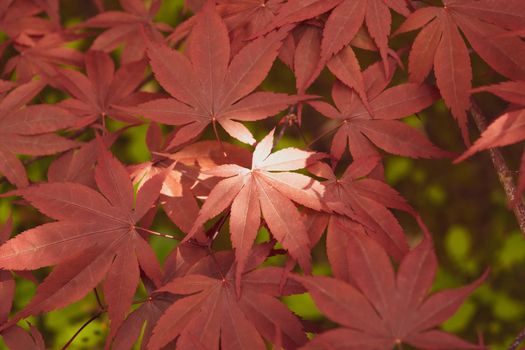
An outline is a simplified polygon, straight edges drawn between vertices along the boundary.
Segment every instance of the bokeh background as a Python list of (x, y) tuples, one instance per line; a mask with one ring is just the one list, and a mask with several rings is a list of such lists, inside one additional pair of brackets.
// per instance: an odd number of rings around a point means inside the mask
[[(422, 216), (433, 235), (440, 267), (433, 289), (454, 288), (473, 281), (487, 268), (491, 269), (490, 277), (443, 327), (447, 331), (452, 332), (475, 342), (480, 334), (491, 349), (506, 349), (516, 335), (525, 325), (525, 240), (517, 225), (487, 154), (480, 154), (463, 163), (454, 166), (451, 159), (439, 160), (417, 160), (385, 155), (386, 178), (389, 184), (395, 187)], [(60, 349), (98, 308), (95, 296), (91, 294), (81, 301), (66, 308), (26, 320), (40, 328), (50, 349)], [(443, 103), (439, 102), (416, 116), (407, 117), (406, 122), (426, 133), (433, 142), (442, 148), (459, 153), (464, 149), (458, 128)], [(331, 126), (328, 120), (306, 106), (300, 133), (296, 127), (287, 127), (277, 147), (305, 147), (305, 141), (310, 142)], [(147, 161), (150, 157), (145, 144), (146, 125), (127, 130), (113, 147), (114, 154), (122, 161), (131, 164)], [(29, 207), (17, 205), (12, 199), (0, 199), (0, 223), (4, 223), (12, 212), (17, 233), (38, 225), (46, 221), (39, 213)], [(107, 319), (103, 316), (88, 325), (71, 345), (69, 349), (102, 349), (107, 329)], [(97, 13), (95, 7), (89, 0), (61, 1), (62, 22), (69, 27)], [(294, 93), (294, 78), (289, 68), (277, 61), (262, 88), (267, 90)], [(285, 302), (304, 319), (329, 325), (306, 294), (287, 298)], [(191, 15), (184, 7), (183, 0), (165, 0), (157, 19), (174, 26)], [(501, 80), (473, 53), (474, 86), (486, 85)], [(490, 121), (507, 106), (504, 102), (488, 94), (478, 94), (476, 99)], [(37, 160), (25, 158), (30, 179), (34, 182), (45, 181), (47, 170), (53, 156)], [(31, 282), (17, 277), (17, 287), (13, 313), (28, 303), (35, 291), (35, 285)], [(322, 240), (314, 250), (314, 274), (330, 274)], [(320, 95), (329, 100), (333, 78), (325, 71), (309, 92)], [(249, 125), (258, 140), (275, 126), (283, 115)], [(154, 237), (151, 242), (162, 262), (176, 244), (172, 241)], [(502, 149), (511, 169), (518, 169), (522, 144)], [(411, 240), (415, 242), (420, 233), (416, 224), (410, 217), (396, 213)], [(155, 221), (154, 230), (166, 233), (176, 233), (176, 227), (160, 212)], [(65, 97), (61, 93), (48, 88), (39, 98), (39, 102), (54, 103)], [(378, 59), (377, 54), (356, 50), (363, 67)], [(413, 37), (413, 33), (391, 40), (395, 48), (405, 47)], [(318, 151), (327, 151), (331, 140), (330, 134), (311, 146)], [(228, 247), (227, 234), (221, 234), (215, 246), (219, 249)], [(87, 49), (92, 39), (88, 38), (71, 44), (81, 50)], [(37, 280), (42, 280), (50, 270), (42, 269), (34, 273)], [(406, 80), (406, 74), (400, 68), (393, 82)], [(118, 1), (105, 1), (108, 9), (119, 9)], [(160, 89), (154, 82), (146, 84), (143, 88), (150, 91)], [(0, 185), (0, 193), (12, 188), (4, 181)], [(111, 122), (110, 128), (117, 129), (123, 125)], [(203, 138), (214, 139), (213, 134), (209, 131)], [(472, 139), (480, 134), (472, 127)], [(2, 60), (4, 64), (11, 53), (7, 52)], [(118, 51), (113, 56), (118, 63)], [(0, 340), (0, 348), (5, 349), (4, 345)], [(342, 161), (348, 165), (349, 158)]]

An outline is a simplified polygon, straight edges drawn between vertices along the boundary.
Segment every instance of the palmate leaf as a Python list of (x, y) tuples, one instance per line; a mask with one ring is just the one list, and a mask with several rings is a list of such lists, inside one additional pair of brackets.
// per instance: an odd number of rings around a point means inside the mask
[(466, 112), (470, 105), (469, 99), (472, 79), (471, 63), (467, 46), (461, 35), (460, 30), (474, 50), (497, 72), (513, 80), (525, 80), (525, 66), (522, 61), (525, 54), (525, 45), (518, 35), (506, 35), (525, 26), (525, 3), (519, 0), (510, 0), (503, 3), (490, 0), (444, 0), (444, 7), (424, 7), (411, 14), (396, 32), (401, 33), (423, 28), (416, 38), (410, 52), (409, 63), (410, 81), (421, 84), (434, 66), (437, 85), (445, 102), (450, 108), (460, 127), (465, 143), (469, 144)]
[(332, 156), (337, 161), (341, 158), (347, 144), (351, 153), (354, 158), (369, 157), (378, 155), (375, 145), (389, 153), (416, 158), (421, 157), (429, 158), (450, 156), (450, 154), (434, 146), (424, 135), (398, 120), (420, 111), (434, 103), (438, 98), (437, 92), (432, 86), (409, 83), (402, 84), (387, 88), (392, 76), (385, 78), (380, 71), (380, 63), (374, 63), (364, 73), (364, 84), (370, 111), (365, 106), (356, 91), (336, 81), (332, 89), (332, 96), (337, 108), (325, 102), (319, 101), (308, 102), (311, 106), (325, 116), (340, 122), (333, 139), (331, 149)]
[(307, 288), (319, 309), (329, 318), (343, 326), (320, 334), (304, 347), (304, 349), (337, 349), (354, 350), (390, 349), (403, 342), (419, 349), (481, 349), (484, 347), (469, 343), (445, 332), (433, 329), (454, 314), (470, 293), (482, 283), (487, 276), (488, 271), (472, 284), (458, 289), (440, 291), (426, 297), (435, 276), (437, 265), (431, 242), (428, 237), (402, 259), (396, 276), (387, 254), (375, 241), (358, 231), (354, 231), (349, 235), (347, 264), (352, 283), (328, 277), (293, 277)]
[[(9, 349), (16, 350), (30, 349), (41, 350), (45, 350), (45, 345), (42, 336), (36, 327), (30, 325), (30, 333), (26, 332), (24, 329), (17, 325), (13, 325), (0, 331), (0, 335)], [(7, 320), (11, 309), (11, 305), (14, 299), (15, 293), (15, 281), (9, 271), (0, 270), (0, 325), (4, 324)], [(0, 229), (0, 243), (7, 241), (11, 234), (12, 230), (12, 218), (10, 217), (6, 223)]]
[[(38, 1), (23, 1), (5, 0), (0, 5), (0, 25), (1, 31), (5, 33), (11, 38), (27, 35), (33, 35), (37, 37), (48, 34), (55, 31), (60, 28), (59, 7), (58, 1), (54, 0)], [(45, 11), (51, 20), (38, 16)]]
[(20, 154), (39, 156), (50, 155), (76, 147), (79, 143), (59, 136), (53, 132), (69, 128), (75, 124), (75, 116), (66, 110), (54, 105), (36, 105), (26, 106), (46, 85), (41, 81), (32, 81), (18, 86), (5, 96), (0, 103), (0, 172), (12, 183), (21, 189), (29, 184), (23, 164), (15, 155)]
[(9, 61), (5, 64), (4, 73), (8, 74), (15, 71), (17, 76), (18, 81), (25, 82), (31, 80), (34, 75), (39, 74), (47, 76), (54, 76), (59, 65), (68, 65), (78, 67), (82, 66), (84, 59), (84, 55), (82, 52), (65, 46), (69, 42), (78, 39), (78, 36), (59, 33), (49, 33), (42, 37), (38, 36), (22, 35), (13, 40), (13, 45), (20, 54), (9, 59)]
[(231, 47), (232, 53), (236, 53), (249, 42), (250, 37), (254, 34), (259, 32), (274, 20), (275, 16), (278, 12), (280, 7), (285, 3), (285, 0), (268, 0), (263, 3), (259, 0), (217, 0), (217, 9), (223, 19), (229, 30), (231, 39)]
[[(233, 163), (249, 166), (251, 158), (251, 154), (248, 150), (231, 144), (214, 141), (200, 141), (187, 146), (173, 153), (153, 154), (151, 161), (129, 167), (134, 184), (140, 187), (151, 178), (161, 172), (174, 163), (172, 170), (167, 173), (161, 192), (160, 201), (168, 217), (185, 233), (189, 233), (199, 210), (196, 198), (206, 197), (218, 181), (218, 179), (204, 173), (217, 165)], [(163, 142), (156, 124), (151, 123), (148, 134), (148, 146), (151, 152), (165, 152), (164, 147), (169, 144), (169, 138)]]
[[(127, 316), (126, 320), (122, 324), (114, 338), (111, 349), (118, 350), (126, 350), (130, 349), (140, 336), (145, 322), (146, 324), (142, 338), (142, 349), (145, 349), (152, 335), (153, 330), (159, 319), (165, 312), (167, 308), (173, 304), (178, 298), (178, 297), (167, 292), (159, 291), (163, 286), (168, 284), (171, 280), (183, 277), (198, 263), (204, 258), (210, 255), (210, 251), (205, 248), (207, 247), (194, 245), (190, 243), (181, 243), (170, 254), (167, 259), (164, 268), (164, 274), (160, 284), (152, 284), (144, 283), (148, 292), (148, 299), (144, 302), (135, 310)], [(214, 270), (209, 273), (213, 274)]]
[(89, 19), (81, 24), (80, 27), (87, 28), (108, 28), (105, 32), (97, 36), (91, 47), (92, 50), (100, 50), (109, 53), (124, 43), (122, 58), (122, 62), (126, 64), (140, 60), (145, 57), (146, 47), (146, 43), (143, 37), (145, 31), (151, 40), (162, 41), (162, 32), (170, 31), (171, 27), (167, 24), (154, 22), (153, 19), (159, 10), (162, 2), (161, 0), (153, 0), (148, 8), (143, 1), (137, 0), (118, 0), (124, 11), (109, 11), (103, 12)]
[[(308, 234), (297, 209), (293, 202), (318, 210), (324, 208), (322, 201), (322, 188), (318, 182), (304, 175), (290, 172), (303, 168), (323, 157), (321, 154), (289, 148), (270, 154), (273, 144), (273, 130), (257, 146), (253, 154), (251, 169), (234, 164), (218, 166), (206, 173), (225, 178), (213, 188), (203, 205), (187, 239), (193, 235), (203, 224), (231, 206), (230, 222), (231, 240), (236, 252), (236, 261), (237, 277), (244, 271), (247, 259), (261, 223), (261, 213), (271, 233), (300, 265), (306, 271), (310, 271), (310, 244)], [(236, 287), (240, 288), (239, 279)]]
[[(304, 292), (303, 288), (297, 283), (286, 278), (287, 270), (275, 267), (254, 269), (266, 258), (271, 247), (268, 244), (254, 247), (246, 264), (247, 271), (237, 278), (233, 252), (220, 252), (212, 256), (205, 257), (190, 268), (185, 276), (174, 279), (157, 291), (170, 293), (180, 296), (166, 311), (159, 320), (154, 329), (153, 334), (148, 344), (148, 349), (160, 349), (171, 341), (177, 339), (177, 348), (216, 349), (248, 349), (261, 350), (266, 349), (263, 339), (287, 349), (294, 349), (306, 342), (306, 336), (298, 319), (282, 304), (278, 301), (276, 297)], [(241, 295), (236, 295), (235, 284), (237, 279), (241, 279), (243, 287)]]
[(122, 111), (122, 108), (135, 106), (158, 97), (156, 94), (137, 91), (144, 79), (144, 73), (147, 65), (145, 61), (141, 60), (122, 65), (119, 69), (115, 70), (115, 65), (110, 55), (104, 52), (91, 50), (87, 52), (85, 56), (86, 75), (76, 71), (60, 69), (56, 75), (51, 78), (51, 83), (55, 86), (68, 92), (72, 97), (64, 100), (59, 104), (78, 116), (77, 127), (83, 127), (91, 124), (101, 119), (101, 124), (105, 126), (105, 118), (110, 117), (127, 123), (137, 123), (137, 119)]
[(112, 327), (109, 340), (113, 335), (129, 310), (139, 279), (139, 266), (152, 281), (160, 281), (160, 268), (151, 247), (144, 241), (136, 224), (151, 207), (157, 198), (164, 180), (165, 172), (148, 181), (138, 193), (135, 202), (131, 180), (124, 166), (101, 147), (95, 171), (95, 179), (100, 193), (87, 186), (73, 183), (51, 183), (39, 185), (17, 192), (42, 213), (56, 220), (21, 233), (0, 247), (0, 267), (7, 269), (36, 269), (46, 266), (58, 265), (38, 287), (34, 299), (11, 322), (27, 316), (60, 308), (78, 300), (84, 296), (105, 278), (104, 289)]
[(390, 68), (387, 62), (389, 49), (388, 44), (388, 39), (391, 29), (391, 9), (407, 17), (410, 13), (405, 1), (399, 0), (384, 1), (380, 0), (365, 0), (361, 1), (345, 0), (291, 0), (282, 6), (273, 22), (267, 26), (266, 30), (314, 18), (326, 12), (331, 11), (323, 30), (323, 36), (321, 44), (321, 57), (319, 70), (336, 54), (353, 40), (364, 23), (378, 48), (384, 63), (385, 73), (388, 77)]
[(189, 43), (188, 58), (181, 53), (161, 44), (151, 43), (148, 49), (148, 55), (156, 78), (164, 89), (168, 91), (173, 98), (155, 100), (129, 110), (160, 123), (181, 126), (180, 130), (167, 148), (178, 146), (199, 136), (210, 123), (214, 125), (219, 124), (233, 137), (245, 143), (252, 144), (256, 141), (249, 130), (236, 120), (253, 121), (264, 119), (305, 98), (269, 92), (258, 92), (250, 94), (265, 78), (276, 57), (282, 41), (287, 34), (287, 30), (283, 29), (251, 42), (232, 58), (230, 56), (230, 43), (226, 26), (216, 11), (214, 4), (210, 0), (197, 16), (197, 21), (191, 32)]
[(389, 208), (402, 210), (416, 216), (414, 209), (392, 188), (382, 181), (371, 178), (367, 178), (378, 165), (379, 157), (359, 158), (347, 168), (342, 176), (338, 179), (331, 168), (326, 163), (318, 162), (307, 169), (318, 177), (327, 179), (321, 183), (325, 187), (323, 200), (330, 209), (335, 213), (328, 224), (327, 251), (329, 259), (339, 259), (340, 249), (335, 242), (344, 243), (345, 229), (367, 232), (373, 238), (393, 257), (399, 262), (408, 251), (408, 245), (403, 229), (394, 215), (390, 212)]

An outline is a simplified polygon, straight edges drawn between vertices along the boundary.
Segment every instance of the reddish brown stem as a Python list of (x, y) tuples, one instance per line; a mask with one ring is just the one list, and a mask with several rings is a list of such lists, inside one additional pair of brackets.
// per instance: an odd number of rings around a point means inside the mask
[(76, 337), (80, 334), (82, 330), (99, 317), (101, 316), (104, 311), (105, 310), (101, 310), (94, 315), (81, 326), (69, 340), (61, 349), (62, 350), (64, 350), (68, 348), (72, 343)]
[(516, 350), (522, 341), (525, 340), (525, 327), (516, 337), (513, 342), (509, 347), (508, 350)]
[(135, 229), (142, 231), (151, 235), (153, 235), (170, 239), (176, 240), (180, 240), (180, 239), (172, 235), (166, 234), (161, 233), (147, 229), (140, 227), (136, 226)]
[(94, 291), (95, 297), (98, 305), (101, 310), (105, 309), (104, 305), (103, 305), (100, 297), (96, 287), (95, 286)]
[[(518, 193), (511, 170), (509, 168), (501, 152), (498, 148), (493, 148), (488, 150), (491, 160), (498, 175), (501, 184), (505, 192), (507, 199), (510, 204), (523, 235), (525, 236), (525, 207)], [(476, 125), (480, 132), (483, 132), (487, 127), (486, 119), (482, 111), (473, 99), (471, 101), (471, 107), (470, 111), (472, 115)]]

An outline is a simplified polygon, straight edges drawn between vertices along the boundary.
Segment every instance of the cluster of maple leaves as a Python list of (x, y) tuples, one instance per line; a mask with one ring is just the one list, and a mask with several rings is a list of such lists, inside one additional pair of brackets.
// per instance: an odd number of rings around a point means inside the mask
[[(80, 300), (102, 283), (103, 299), (100, 312), (108, 312), (110, 322), (106, 348), (130, 349), (142, 333), (143, 349), (265, 349), (268, 343), (283, 349), (390, 349), (403, 343), (422, 349), (473, 349), (484, 348), (437, 329), (486, 277), (486, 273), (467, 287), (429, 294), (437, 267), (431, 236), (416, 211), (383, 178), (382, 153), (427, 159), (454, 155), (433, 145), (424, 134), (400, 120), (443, 100), (457, 121), (468, 145), (467, 113), (472, 92), (489, 91), (512, 103), (507, 112), (490, 126), (459, 161), (483, 149), (514, 143), (525, 139), (525, 45), (521, 38), (525, 28), (525, 3), (521, 0), (444, 0), (442, 4), (400, 0), (187, 0), (186, 4), (195, 14), (174, 28), (154, 20), (162, 1), (120, 0), (120, 11), (105, 11), (102, 1), (93, 1), (101, 13), (69, 28), (61, 27), (59, 0), (0, 0), (0, 29), (8, 36), (0, 49), (9, 57), (2, 72), (13, 79), (0, 81), (0, 173), (14, 188), (1, 196), (19, 196), (21, 205), (33, 206), (52, 221), (14, 235), (9, 221), (0, 233), (0, 334), (11, 349), (45, 349), (45, 343), (35, 326), (27, 333), (16, 323), (29, 316), (48, 312)], [(313, 108), (327, 119), (333, 136), (329, 154), (291, 147), (271, 152), (279, 138), (272, 131), (258, 141), (243, 122), (263, 121), (284, 111), (283, 124), (301, 125), (304, 108)], [(124, 165), (109, 150), (125, 129), (149, 123), (146, 141), (152, 160), (143, 164)], [(278, 298), (308, 292), (325, 316), (341, 326), (325, 331), (310, 327), (286, 307)], [(28, 305), (9, 318), (15, 285), (11, 272), (32, 279), (28, 271), (53, 266)], [(257, 90), (279, 58), (295, 75), (296, 95)], [(510, 81), (473, 90), (469, 50), (474, 51), (495, 71)], [(38, 157), (54, 156), (44, 183), (30, 183), (19, 155)], [(311, 251), (325, 233), (327, 254), (334, 277), (312, 276)], [(424, 238), (413, 248), (391, 209), (407, 212), (419, 223)], [(326, 67), (335, 76), (330, 103), (306, 92)], [(147, 239), (153, 234), (180, 241), (162, 268)], [(160, 207), (185, 236), (174, 237), (150, 230)], [(396, 51), (389, 47), (389, 37), (420, 30), (409, 48)], [(34, 103), (36, 97), (50, 87), (68, 96), (56, 104)], [(377, 52), (378, 61), (363, 70), (353, 48)], [(213, 251), (215, 237), (230, 232), (232, 251)], [(139, 282), (143, 284), (150, 296), (131, 312)], [(68, 42), (95, 38), (86, 53), (69, 47)], [(408, 54), (408, 82), (392, 80)], [(264, 263), (273, 255), (285, 255), (287, 263), (282, 268)], [(108, 132), (108, 117), (128, 124), (124, 129)], [(154, 79), (164, 92), (146, 92), (142, 87)], [(261, 228), (271, 233), (268, 242), (255, 244)], [(204, 130), (213, 130), (217, 140), (201, 140)], [(122, 47), (118, 69), (110, 53)], [(403, 21), (392, 34), (392, 14)], [(347, 148), (354, 162), (340, 165)], [(221, 140), (222, 129), (234, 140), (235, 144)], [(525, 176), (521, 177), (520, 189), (525, 189)], [(345, 168), (338, 178), (335, 167)]]

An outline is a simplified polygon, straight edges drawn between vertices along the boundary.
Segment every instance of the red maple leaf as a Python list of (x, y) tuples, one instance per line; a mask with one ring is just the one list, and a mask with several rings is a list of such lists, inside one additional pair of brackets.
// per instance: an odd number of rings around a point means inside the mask
[(320, 69), (329, 61), (331, 57), (352, 41), (364, 23), (366, 23), (368, 30), (378, 48), (384, 63), (385, 74), (389, 76), (389, 68), (387, 61), (389, 52), (388, 39), (391, 29), (391, 9), (407, 17), (410, 13), (405, 1), (399, 0), (384, 1), (380, 0), (366, 0), (362, 1), (344, 0), (291, 0), (281, 7), (274, 21), (267, 29), (294, 23), (314, 18), (326, 12), (331, 11), (323, 29), (323, 36), (321, 44), (320, 59)]
[(374, 156), (378, 155), (375, 145), (390, 153), (411, 157), (440, 157), (449, 156), (448, 152), (443, 151), (434, 146), (430, 141), (419, 132), (398, 120), (420, 111), (434, 103), (438, 98), (437, 92), (432, 86), (408, 83), (386, 88), (390, 82), (391, 76), (385, 79), (378, 62), (368, 68), (364, 73), (364, 80), (366, 95), (370, 105), (371, 115), (355, 91), (337, 81), (333, 84), (332, 95), (336, 108), (325, 102), (319, 101), (307, 102), (323, 115), (339, 122), (331, 147), (331, 154), (336, 162), (341, 158), (347, 143), (351, 154), (355, 158)]
[(188, 58), (181, 53), (161, 44), (151, 43), (148, 52), (152, 68), (159, 82), (174, 98), (156, 100), (140, 105), (134, 111), (152, 120), (165, 124), (181, 126), (180, 130), (167, 148), (180, 145), (199, 136), (211, 122), (216, 129), (216, 124), (220, 125), (233, 137), (245, 143), (253, 144), (255, 140), (249, 130), (242, 124), (234, 120), (253, 121), (264, 119), (277, 113), (302, 99), (301, 97), (267, 92), (258, 92), (250, 94), (265, 78), (275, 59), (282, 41), (287, 34), (286, 30), (272, 33), (265, 37), (252, 41), (230, 60), (230, 44), (226, 25), (216, 11), (212, 2), (208, 2), (198, 15), (189, 40)]
[[(8, 347), (13, 350), (23, 350), (28, 349), (45, 350), (45, 345), (42, 336), (36, 327), (30, 325), (30, 333), (27, 333), (24, 329), (17, 325), (14, 325), (0, 331), (0, 335)], [(3, 300), (0, 304), (0, 325), (4, 324), (8, 319), (11, 307), (15, 294), (15, 281), (9, 271), (0, 270), (0, 300)], [(0, 244), (5, 243), (11, 235), (12, 229), (12, 218), (10, 217), (5, 225), (0, 228)]]
[[(77, 149), (70, 150), (54, 160), (48, 168), (47, 178), (48, 182), (69, 182), (82, 184), (96, 189), (96, 183), (93, 171), (98, 157), (99, 141), (96, 139), (86, 143)], [(121, 133), (117, 131), (104, 136), (102, 138), (107, 148), (111, 147)]]
[(238, 52), (240, 48), (246, 45), (248, 39), (254, 34), (259, 32), (274, 20), (275, 16), (285, 1), (281, 0), (217, 0), (217, 9), (223, 18), (230, 32), (230, 36), (232, 39), (232, 52)]
[(131, 176), (135, 184), (139, 184), (139, 188), (148, 180), (157, 174), (163, 171), (173, 163), (172, 170), (167, 173), (161, 192), (160, 201), (168, 217), (185, 233), (189, 233), (199, 212), (199, 207), (195, 197), (205, 198), (218, 181), (210, 175), (202, 173), (218, 165), (234, 163), (248, 166), (251, 156), (247, 150), (234, 145), (212, 141), (201, 141), (187, 146), (173, 153), (158, 153), (167, 151), (163, 147), (169, 144), (169, 138), (163, 143), (162, 134), (156, 123), (152, 123), (148, 131), (147, 143), (152, 154), (152, 160), (147, 162), (130, 167)]
[[(286, 279), (287, 273), (285, 269), (273, 267), (254, 269), (267, 258), (269, 245), (255, 247), (246, 265), (247, 271), (236, 278), (237, 270), (232, 252), (223, 252), (204, 258), (188, 271), (186, 276), (174, 279), (158, 291), (180, 295), (179, 299), (168, 308), (156, 325), (148, 345), (148, 349), (160, 349), (169, 342), (177, 338), (177, 348), (213, 349), (247, 349), (262, 350), (266, 348), (263, 338), (272, 343), (287, 349), (296, 348), (307, 341), (300, 321), (276, 298), (280, 296), (300, 293), (304, 291), (297, 283)], [(242, 279), (242, 294), (236, 295), (235, 279)]]
[(301, 169), (320, 159), (323, 155), (292, 148), (287, 148), (270, 154), (273, 144), (273, 131), (256, 146), (253, 156), (251, 169), (234, 164), (222, 165), (207, 172), (208, 174), (225, 178), (213, 188), (203, 205), (195, 222), (191, 233), (186, 239), (190, 237), (206, 222), (231, 206), (230, 220), (231, 240), (236, 252), (237, 277), (242, 273), (261, 223), (261, 213), (271, 233), (300, 265), (306, 271), (310, 271), (310, 244), (308, 234), (297, 209), (292, 201), (317, 210), (323, 209), (322, 198), (322, 190), (318, 182), (307, 176), (289, 171)]
[(525, 19), (522, 15), (525, 10), (525, 3), (520, 0), (510, 0), (503, 3), (490, 0), (444, 0), (444, 7), (424, 7), (413, 12), (395, 33), (401, 33), (423, 28), (416, 38), (410, 52), (409, 63), (410, 81), (421, 84), (433, 67), (437, 85), (445, 102), (450, 108), (460, 127), (465, 143), (470, 144), (467, 126), (467, 110), (470, 106), (470, 95), (472, 75), (469, 51), (460, 32), (462, 32), (474, 50), (498, 73), (515, 80), (525, 80), (525, 66), (521, 63), (525, 53), (525, 44), (518, 35), (505, 35), (510, 30), (522, 29), (525, 25)]
[[(130, 349), (140, 336), (142, 327), (146, 323), (145, 329), (141, 341), (144, 347), (150, 340), (153, 330), (159, 319), (165, 312), (167, 308), (179, 298), (171, 293), (157, 290), (166, 285), (175, 278), (180, 278), (188, 274), (195, 265), (212, 253), (207, 247), (190, 243), (180, 243), (169, 255), (166, 260), (164, 274), (161, 286), (149, 286), (145, 283), (148, 293), (148, 297), (137, 309), (130, 313), (119, 329), (115, 337), (111, 348), (117, 350), (126, 350)], [(167, 346), (175, 347), (175, 340)], [(215, 269), (208, 273), (213, 274)]]
[(165, 174), (155, 177), (141, 188), (135, 201), (132, 183), (123, 165), (101, 148), (95, 171), (95, 179), (100, 193), (84, 185), (72, 183), (50, 183), (38, 185), (17, 192), (32, 205), (48, 216), (58, 221), (45, 224), (21, 233), (0, 247), (0, 267), (8, 269), (35, 269), (45, 266), (57, 265), (45, 280), (39, 285), (35, 296), (28, 306), (15, 317), (15, 321), (30, 314), (35, 314), (56, 309), (80, 299), (105, 278), (104, 293), (112, 326), (110, 340), (128, 312), (139, 281), (140, 269), (153, 281), (160, 281), (160, 267), (152, 249), (140, 234), (148, 231), (136, 225), (157, 199)]
[[(59, 10), (58, 1), (54, 0), (7, 0), (0, 3), (0, 25), (1, 31), (6, 33), (11, 38), (17, 38), (20, 34), (41, 36), (60, 29), (59, 16)], [(51, 20), (38, 16), (38, 15), (45, 11)]]
[(98, 36), (91, 47), (92, 50), (101, 50), (109, 53), (124, 43), (122, 58), (122, 63), (130, 63), (144, 58), (146, 50), (146, 42), (142, 33), (146, 32), (149, 37), (154, 40), (162, 41), (163, 37), (160, 31), (170, 31), (173, 29), (167, 24), (154, 22), (153, 19), (160, 8), (162, 0), (153, 0), (149, 8), (146, 6), (144, 1), (138, 0), (119, 0), (120, 4), (125, 11), (109, 11), (103, 12), (85, 21), (80, 27), (105, 28), (110, 28)]
[(476, 281), (469, 285), (458, 289), (440, 291), (428, 297), (427, 294), (431, 286), (437, 269), (435, 257), (430, 239), (427, 238), (403, 258), (396, 275), (386, 252), (374, 241), (362, 233), (356, 231), (349, 235), (348, 254), (348, 268), (352, 279), (351, 283), (328, 277), (294, 277), (307, 288), (319, 309), (329, 318), (343, 326), (320, 334), (304, 347), (304, 349), (358, 349), (363, 350), (390, 349), (401, 343), (407, 343), (419, 349), (481, 349), (482, 347), (464, 341), (455, 336), (433, 328), (452, 316), (469, 294), (486, 279), (488, 271)]
[(62, 33), (50, 33), (43, 36), (31, 36), (23, 34), (13, 40), (13, 46), (20, 54), (10, 58), (5, 65), (3, 75), (16, 71), (17, 80), (23, 82), (31, 80), (33, 76), (38, 74), (53, 77), (56, 73), (57, 68), (61, 65), (65, 65), (78, 67), (82, 66), (84, 59), (84, 54), (77, 50), (64, 46), (70, 41), (78, 39), (78, 36)]
[[(350, 165), (339, 180), (327, 164), (319, 162), (307, 168), (316, 176), (326, 179), (322, 184), (325, 188), (323, 199), (327, 206), (336, 213), (330, 223), (328, 235), (330, 243), (327, 243), (328, 255), (331, 256), (332, 247), (338, 249), (330, 242), (339, 242), (345, 237), (336, 237), (341, 228), (354, 226), (356, 230), (365, 231), (378, 242), (398, 261), (408, 252), (408, 245), (402, 228), (395, 217), (387, 208), (403, 210), (415, 216), (415, 212), (398, 193), (384, 182), (373, 178), (366, 178), (378, 165), (379, 157), (359, 158)], [(348, 220), (341, 218), (341, 214), (347, 216)], [(350, 219), (355, 222), (346, 222)], [(360, 225), (364, 228), (356, 227)]]
[(5, 96), (0, 103), (0, 171), (8, 180), (20, 188), (28, 186), (28, 181), (23, 164), (15, 155), (20, 154), (39, 156), (49, 155), (64, 151), (77, 146), (77, 142), (58, 136), (54, 132), (75, 125), (75, 116), (60, 107), (46, 104), (26, 106), (44, 87), (45, 83), (41, 81), (33, 81), (18, 86)]
[(105, 118), (109, 117), (129, 123), (137, 123), (137, 119), (122, 111), (122, 107), (130, 107), (155, 98), (154, 94), (140, 91), (136, 91), (143, 81), (146, 65), (146, 61), (138, 61), (123, 65), (116, 72), (113, 60), (108, 54), (101, 51), (90, 51), (85, 54), (86, 75), (74, 70), (59, 69), (58, 74), (50, 78), (53, 84), (68, 92), (72, 97), (61, 102), (60, 105), (80, 117), (77, 123), (77, 127), (82, 127), (101, 120), (101, 124), (105, 127)]
[[(296, 87), (298, 94), (304, 94), (308, 88), (312, 85), (322, 71), (325, 65), (338, 79), (356, 91), (367, 109), (371, 110), (367, 98), (361, 68), (353, 49), (350, 45), (347, 46), (329, 59), (323, 58), (321, 54), (321, 47), (323, 22), (311, 20), (300, 25), (297, 25), (284, 42), (280, 52), (279, 57), (294, 73), (296, 80)], [(373, 41), (362, 28), (354, 37), (350, 44), (357, 47), (365, 50), (378, 51)], [(301, 122), (303, 104), (299, 104), (297, 114)]]

